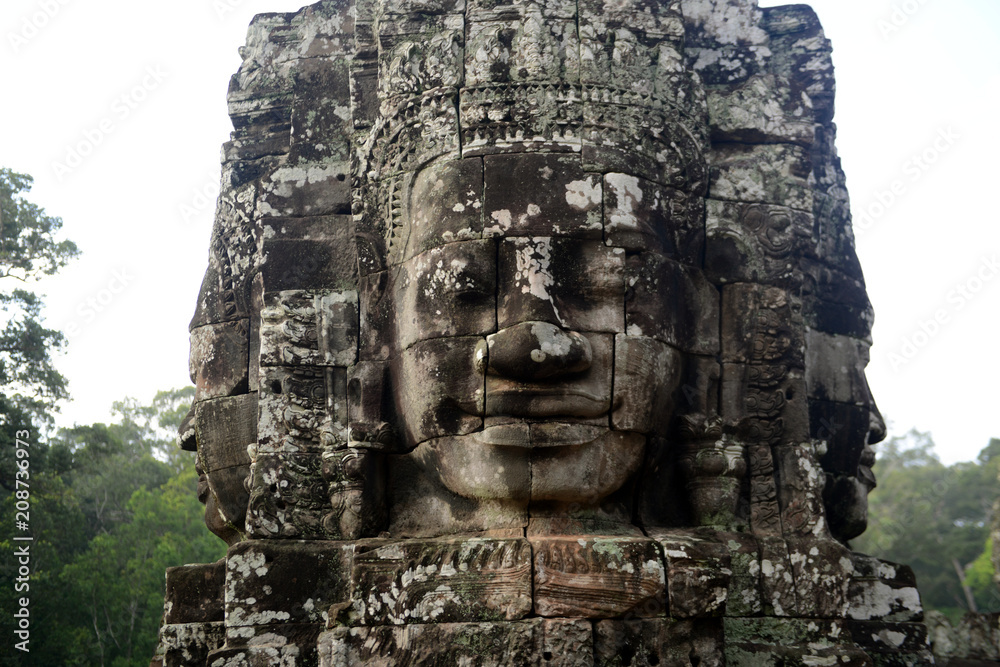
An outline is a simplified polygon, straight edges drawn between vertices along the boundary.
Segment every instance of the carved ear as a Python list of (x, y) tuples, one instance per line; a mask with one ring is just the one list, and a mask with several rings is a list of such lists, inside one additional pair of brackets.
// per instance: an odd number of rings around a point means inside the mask
[(195, 421), (195, 409), (192, 407), (182, 421), (178, 429), (177, 445), (184, 451), (197, 452), (197, 443)]
[(348, 411), (349, 427), (348, 436), (351, 446), (376, 450), (389, 453), (397, 451), (401, 444), (392, 425), (392, 398), (389, 394), (388, 373), (388, 361), (361, 361), (353, 368), (348, 383)]

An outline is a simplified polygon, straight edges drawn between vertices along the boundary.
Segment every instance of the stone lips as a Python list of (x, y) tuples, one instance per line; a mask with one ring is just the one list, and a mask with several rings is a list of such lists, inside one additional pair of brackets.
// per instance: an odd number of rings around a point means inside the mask
[[(389, 0), (357, 4), (337, 0), (254, 19), (228, 98), (235, 131), (223, 151), (223, 182), (206, 275), (191, 328), (196, 404), (185, 426), (185, 446), (198, 448), (208, 527), (236, 546), (228, 561), (226, 589), (241, 592), (223, 619), (177, 611), (162, 632), (165, 664), (582, 664), (921, 664), (926, 659), (917, 590), (894, 565), (869, 563), (843, 545), (864, 530), (874, 444), (885, 432), (863, 375), (873, 319), (853, 245), (845, 180), (835, 151), (831, 49), (813, 12), (804, 6), (759, 9), (751, 0), (683, 0), (598, 3)], [(467, 548), (492, 558), (514, 542), (524, 561), (491, 593), (489, 576), (451, 555)], [(206, 609), (204, 585), (180, 603), (195, 574), (173, 577), (177, 609)]]

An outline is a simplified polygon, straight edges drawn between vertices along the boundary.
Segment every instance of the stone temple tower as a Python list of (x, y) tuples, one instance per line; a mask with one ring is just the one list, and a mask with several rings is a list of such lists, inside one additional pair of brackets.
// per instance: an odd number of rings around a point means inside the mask
[(198, 393), (181, 435), (182, 447), (197, 451), (207, 527), (231, 546), (223, 562), (170, 569), (159, 663), (167, 667), (526, 666), (842, 666), (930, 664), (919, 598), (910, 569), (853, 552), (848, 542), (865, 530), (874, 445), (885, 431), (864, 375), (873, 317), (855, 252), (845, 180), (835, 147), (832, 51), (812, 10), (804, 5), (759, 9), (754, 0), (324, 0), (294, 13), (256, 16), (227, 98), (235, 132), (223, 148), (222, 187), (205, 279), (191, 326), (191, 371)]

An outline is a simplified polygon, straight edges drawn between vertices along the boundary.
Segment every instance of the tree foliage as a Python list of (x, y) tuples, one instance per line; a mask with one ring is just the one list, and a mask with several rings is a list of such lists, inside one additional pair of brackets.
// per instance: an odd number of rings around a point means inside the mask
[[(203, 506), (197, 501), (197, 480), (191, 453), (177, 451), (168, 429), (189, 406), (193, 393), (190, 389), (159, 393), (149, 406), (129, 399), (117, 404), (116, 422), (63, 429), (47, 443), (33, 444), (31, 452), (31, 525), (33, 537), (30, 589), (32, 628), (31, 652), (6, 651), (0, 659), (1, 665), (50, 665), (120, 667), (146, 667), (154, 653), (162, 612), (166, 567), (193, 562), (213, 562), (224, 555), (226, 546), (203, 526)], [(9, 561), (0, 564), (0, 608), (16, 609), (13, 579), (16, 574)], [(7, 524), (14, 515), (14, 494), (3, 493), (0, 502)], [(11, 612), (0, 616), (0, 633), (13, 637)], [(7, 527), (3, 548), (13, 550), (9, 536), (15, 533)]]
[(0, 223), (2, 227), (2, 244), (0, 248), (0, 278), (12, 278), (24, 282), (55, 273), (77, 254), (78, 250), (73, 242), (66, 240), (59, 241), (55, 238), (62, 225), (62, 219), (48, 215), (38, 206), (25, 200), (19, 195), (30, 190), (33, 180), (29, 175), (17, 173), (7, 168), (0, 168)]
[(879, 485), (870, 497), (869, 528), (853, 545), (855, 549), (892, 561), (908, 564), (914, 569), (925, 606), (955, 615), (974, 607), (980, 611), (1000, 611), (1000, 597), (991, 575), (989, 536), (995, 500), (1000, 496), (1000, 441), (993, 440), (980, 454), (977, 461), (944, 466), (934, 452), (934, 444), (930, 434), (912, 431), (905, 436), (893, 438), (881, 445), (875, 470)]
[(52, 354), (64, 345), (64, 337), (60, 332), (45, 327), (41, 321), (42, 300), (26, 286), (43, 277), (53, 275), (79, 253), (72, 241), (56, 239), (62, 220), (48, 215), (40, 208), (20, 195), (30, 190), (32, 178), (0, 167), (0, 305), (3, 309), (3, 327), (0, 331), (0, 465), (0, 485), (10, 491), (10, 457), (14, 448), (15, 434), (19, 431), (37, 431), (40, 427), (50, 425), (57, 402), (67, 397), (67, 382), (53, 365)]

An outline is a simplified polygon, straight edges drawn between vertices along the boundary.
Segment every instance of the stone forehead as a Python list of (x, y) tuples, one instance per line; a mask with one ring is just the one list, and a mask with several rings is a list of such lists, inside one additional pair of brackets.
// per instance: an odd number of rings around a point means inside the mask
[(693, 264), (704, 239), (702, 197), (625, 173), (585, 172), (577, 155), (542, 153), (520, 153), (460, 159), (445, 158), (426, 165), (418, 171), (380, 184), (378, 209), (384, 216), (387, 265), (396, 265), (438, 246), (478, 239), (540, 237), (599, 241), (608, 247), (634, 251), (661, 252)]

